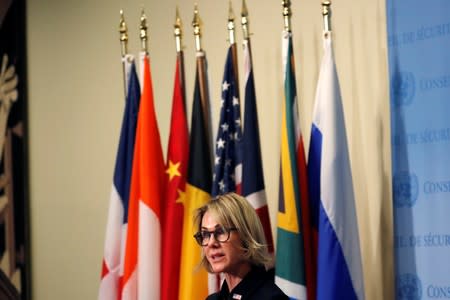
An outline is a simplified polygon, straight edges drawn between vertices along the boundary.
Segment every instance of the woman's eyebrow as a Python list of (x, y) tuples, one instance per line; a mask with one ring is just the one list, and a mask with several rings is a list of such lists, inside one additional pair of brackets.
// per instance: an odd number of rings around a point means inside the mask
[[(222, 225), (221, 224), (217, 224), (213, 227), (212, 228), (214, 229), (222, 227)], [(205, 229), (206, 230), (210, 230), (208, 229), (212, 227), (207, 228), (209, 227), (202, 226), (201, 228), (202, 230)]]

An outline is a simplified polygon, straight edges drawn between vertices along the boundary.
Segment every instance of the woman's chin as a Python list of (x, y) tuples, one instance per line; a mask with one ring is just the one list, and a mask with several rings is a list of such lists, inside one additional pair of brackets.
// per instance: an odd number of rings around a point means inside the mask
[(212, 269), (213, 273), (218, 274), (224, 272), (224, 268), (223, 265), (219, 264), (215, 265), (212, 265)]

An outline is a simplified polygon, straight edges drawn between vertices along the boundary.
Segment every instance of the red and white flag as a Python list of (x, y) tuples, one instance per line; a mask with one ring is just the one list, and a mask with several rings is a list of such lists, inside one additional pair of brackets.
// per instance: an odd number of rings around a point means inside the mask
[(164, 198), (165, 184), (164, 162), (154, 106), (152, 85), (149, 59), (147, 55), (143, 61), (143, 87), (139, 112), (133, 161), (128, 217), (128, 230), (126, 244), (122, 296), (123, 300), (160, 299), (160, 281), (161, 229), (160, 221), (161, 217), (161, 205)]

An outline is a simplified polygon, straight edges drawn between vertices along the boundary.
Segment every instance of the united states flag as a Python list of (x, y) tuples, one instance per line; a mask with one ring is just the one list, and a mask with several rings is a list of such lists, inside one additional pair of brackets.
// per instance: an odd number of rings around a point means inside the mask
[(216, 141), (212, 194), (214, 196), (225, 193), (235, 191), (240, 193), (240, 189), (242, 173), (242, 157), (241, 142), (242, 136), (240, 110), (240, 105), (238, 87), (236, 79), (232, 56), (232, 49), (230, 45), (228, 50), (225, 67), (222, 85), (221, 112)]

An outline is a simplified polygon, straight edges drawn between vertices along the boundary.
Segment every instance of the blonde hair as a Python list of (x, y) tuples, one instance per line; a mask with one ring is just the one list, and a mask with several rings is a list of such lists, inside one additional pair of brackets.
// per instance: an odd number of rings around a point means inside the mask
[[(212, 199), (203, 206), (197, 209), (194, 214), (194, 227), (200, 231), (202, 226), (201, 222), (205, 213), (208, 211), (212, 213), (217, 217), (217, 221), (222, 225), (229, 228), (235, 227), (240, 236), (242, 250), (244, 250), (244, 258), (251, 264), (257, 266), (267, 266), (272, 262), (272, 258), (268, 251), (263, 229), (262, 225), (259, 218), (254, 209), (245, 198), (235, 193), (227, 193), (229, 194), (220, 195)], [(202, 258), (199, 265), (204, 267), (208, 272), (213, 273), (211, 266), (202, 250)]]

